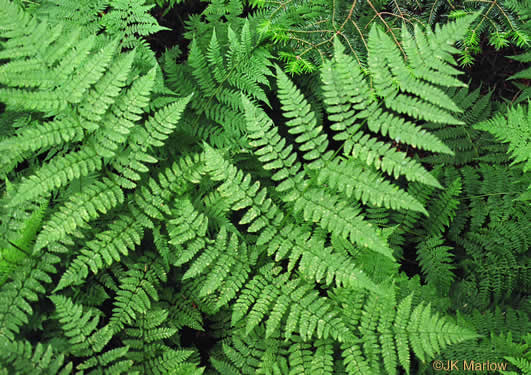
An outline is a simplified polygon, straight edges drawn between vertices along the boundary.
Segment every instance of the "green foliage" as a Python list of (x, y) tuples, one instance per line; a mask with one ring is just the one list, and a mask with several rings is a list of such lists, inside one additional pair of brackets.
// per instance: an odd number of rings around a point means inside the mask
[(72, 28), (80, 27), (85, 32), (90, 34), (101, 33), (113, 39), (118, 38), (122, 47), (129, 48), (145, 43), (142, 38), (166, 29), (158, 25), (156, 19), (148, 12), (154, 5), (146, 5), (144, 0), (120, 0), (116, 1), (102, 0), (90, 1), (86, 0), (78, 1), (72, 1), (42, 0), (40, 5), (35, 12), (38, 16), (49, 18), (52, 22), (66, 23), (65, 27)]
[(48, 202), (44, 202), (40, 206), (26, 221), (18, 237), (13, 242), (9, 241), (9, 245), (5, 248), (1, 250), (0, 257), (0, 285), (4, 284), (9, 277), (10, 273), (16, 270), (19, 265), (23, 262), (26, 257), (31, 255), (33, 247), (33, 243), (40, 228), (44, 216), (48, 207)]
[[(284, 2), (217, 0), (203, 2), (122, 0), (33, 2), (0, 0), (0, 355), (0, 374), (433, 374), (432, 359), (507, 362), (506, 374), (526, 372), (529, 366), (529, 237), (529, 114), (527, 70), (506, 74), (512, 97), (499, 99), (499, 91), (487, 90), (471, 77), (473, 89), (469, 89), (457, 67), (478, 52), (475, 43), (486, 35), (498, 49), (510, 42), (526, 48), (528, 6), (516, 0), (502, 2), (378, 1), (294, 1)], [(157, 21), (174, 26), (178, 44), (166, 45)], [(528, 62), (528, 51), (513, 58)]]
[(260, 9), (259, 21), (259, 31), (278, 46), (280, 58), (285, 61), (287, 71), (298, 74), (316, 71), (332, 53), (332, 46), (338, 41), (347, 46), (348, 50), (360, 65), (365, 66), (368, 53), (368, 36), (373, 25), (377, 24), (386, 30), (397, 47), (404, 53), (403, 40), (399, 31), (403, 25), (411, 29), (418, 26), (432, 27), (449, 19), (454, 20), (474, 14), (479, 15), (459, 38), (460, 56), (460, 64), (465, 66), (473, 64), (476, 56), (482, 52), (483, 45), (487, 44), (499, 50), (511, 45), (519, 47), (528, 47), (531, 42), (529, 30), (529, 8), (527, 1), (517, 0), (494, 1), (468, 0), (449, 1), (445, 0), (399, 1), (374, 0), (368, 1), (318, 0), (310, 1), (302, 0), (286, 1), (254, 0), (249, 3)]
[(508, 151), (512, 153), (513, 163), (523, 163), (523, 170), (526, 171), (531, 168), (531, 114), (529, 111), (529, 103), (526, 105), (513, 106), (508, 109), (506, 114), (500, 114), (488, 121), (479, 124), (474, 127), (477, 129), (487, 131), (493, 134), (499, 140), (505, 143), (509, 143), (509, 147)]
[[(531, 97), (531, 90), (529, 87), (517, 82), (515, 84), (521, 91), (521, 92), (515, 102), (516, 103), (522, 102)], [(507, 79), (513, 80), (527, 80), (531, 79), (531, 70), (528, 66), (528, 68), (514, 74)], [(531, 53), (528, 52), (521, 55), (511, 57), (512, 59), (523, 63), (527, 63), (531, 62)], [(531, 11), (529, 11), (529, 12), (531, 16)]]
[(242, 136), (245, 131), (245, 122), (243, 118), (240, 96), (241, 92), (257, 100), (269, 102), (263, 87), (269, 87), (268, 78), (271, 74), (270, 69), (272, 57), (267, 49), (262, 47), (250, 23), (246, 21), (239, 30), (240, 36), (232, 28), (230, 24), (223, 29), (223, 33), (212, 30), (205, 31), (210, 37), (207, 44), (202, 33), (192, 39), (186, 64), (175, 64), (175, 59), (181, 54), (178, 49), (169, 50), (164, 57), (164, 71), (167, 76), (167, 85), (180, 95), (187, 96), (196, 91), (196, 99), (191, 102), (190, 107), (194, 114), (190, 114), (181, 127), (180, 132), (196, 141), (207, 139), (213, 144), (223, 147), (234, 147), (242, 145)]

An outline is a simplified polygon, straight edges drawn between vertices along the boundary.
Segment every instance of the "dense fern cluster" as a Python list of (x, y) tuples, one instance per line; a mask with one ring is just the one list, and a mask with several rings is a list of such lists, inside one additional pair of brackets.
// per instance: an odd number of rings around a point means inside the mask
[[(503, 98), (460, 73), (459, 66), (470, 62), (485, 34), (496, 47), (529, 45), (529, 7), (523, 2), (366, 1), (267, 1), (211, 0), (201, 5), (172, 0), (24, 1), (0, 0), (0, 302), (0, 374), (440, 374), (439, 363), (458, 363), (451, 373), (468, 373), (463, 361), (495, 364), (502, 374), (531, 373), (529, 226), (531, 113), (529, 109), (529, 69), (511, 72), (504, 85), (514, 85), (515, 96)], [(148, 41), (172, 30), (159, 24), (155, 14), (162, 20), (175, 16), (181, 21), (179, 43), (156, 51)], [(529, 63), (528, 49), (510, 58)]]
[(372, 24), (378, 24), (391, 36), (395, 44), (400, 48), (402, 41), (400, 27), (405, 26), (411, 30), (416, 26), (431, 27), (439, 23), (445, 23), (450, 19), (457, 19), (472, 14), (479, 15), (466, 31), (466, 35), (458, 42), (462, 47), (459, 62), (463, 66), (471, 65), (487, 44), (498, 50), (511, 45), (522, 47), (529, 47), (529, 5), (527, 1), (515, 0), (495, 1), (473, 0), (458, 1), (436, 0), (405, 1), (385, 0), (369, 0), (365, 1), (347, 0), (316, 0), (312, 1), (300, 0), (286, 1), (252, 0), (249, 4), (260, 9), (260, 32), (271, 38), (279, 47), (279, 57), (287, 62), (286, 69), (294, 73), (314, 71), (323, 61), (330, 56), (334, 40), (338, 39), (346, 45), (359, 64), (364, 66), (369, 49), (367, 41)]

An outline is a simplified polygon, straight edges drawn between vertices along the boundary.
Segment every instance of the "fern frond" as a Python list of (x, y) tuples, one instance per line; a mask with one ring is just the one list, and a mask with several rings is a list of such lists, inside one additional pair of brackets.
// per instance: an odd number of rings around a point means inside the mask
[(118, 45), (117, 41), (113, 41), (106, 46), (97, 53), (87, 59), (77, 70), (76, 75), (63, 86), (61, 88), (61, 95), (68, 99), (69, 102), (75, 104), (81, 102), (88, 88), (97, 82), (102, 77), (113, 58)]
[[(334, 60), (324, 64), (321, 77), (324, 83), (324, 94), (330, 119), (334, 122), (332, 129), (340, 132), (333, 137), (340, 141), (344, 141), (344, 152), (348, 155), (352, 154), (366, 163), (395, 176), (405, 174), (407, 179), (413, 181), (420, 181), (432, 185), (439, 186), (437, 181), (421, 166), (413, 160), (409, 160), (404, 154), (391, 150), (390, 146), (382, 142), (378, 142), (359, 130), (366, 122), (370, 130), (380, 132), (384, 135), (388, 135), (397, 141), (409, 143), (416, 147), (423, 148), (433, 151), (451, 153), (451, 151), (435, 137), (423, 130), (415, 128), (412, 123), (407, 122), (396, 116), (379, 109), (373, 94), (365, 81), (359, 68), (352, 58), (344, 54), (343, 47), (336, 43)], [(373, 38), (377, 44), (376, 36)]]
[(332, 304), (324, 298), (318, 296), (317, 292), (309, 285), (299, 280), (289, 280), (286, 274), (279, 274), (279, 268), (274, 269), (271, 264), (263, 267), (258, 275), (249, 282), (234, 305), (232, 320), (233, 325), (245, 317), (247, 335), (265, 318), (266, 314), (270, 314), (266, 322), (266, 338), (271, 336), (279, 327), (285, 316), (287, 317), (283, 331), (285, 336), (288, 340), (296, 330), (304, 340), (314, 336), (325, 339), (330, 337), (340, 341), (348, 340), (351, 334), (339, 317)]
[(86, 94), (79, 106), (79, 113), (87, 122), (98, 124), (110, 106), (114, 104), (121, 91), (125, 87), (135, 56), (134, 50), (133, 52), (122, 54), (114, 61), (112, 65), (104, 75)]
[(41, 227), (43, 219), (47, 212), (49, 201), (44, 201), (32, 214), (25, 222), (23, 227), (20, 232), (18, 238), (13, 241), (8, 248), (1, 249), (0, 256), (0, 286), (4, 284), (9, 277), (9, 274), (21, 264), (24, 259), (33, 253), (33, 244)]
[[(184, 128), (185, 132), (201, 140), (211, 137), (211, 143), (230, 147), (243, 146), (242, 137), (245, 133), (245, 122), (243, 118), (240, 96), (243, 93), (249, 97), (269, 103), (263, 87), (269, 87), (268, 77), (272, 75), (270, 68), (272, 56), (268, 50), (259, 44), (258, 35), (246, 21), (242, 21), (240, 37), (229, 25), (219, 26), (223, 33), (208, 27), (205, 30), (207, 38), (206, 43), (202, 43), (202, 34), (196, 34), (192, 39), (186, 65), (178, 65), (169, 61), (163, 66), (168, 78), (169, 87), (182, 96), (186, 96), (195, 91), (195, 98), (190, 105), (194, 115), (190, 120), (190, 126)], [(240, 19), (236, 18), (234, 26)]]
[[(276, 258), (281, 259), (286, 257), (290, 259), (290, 269), (302, 255), (301, 270), (309, 277), (320, 281), (326, 271), (326, 279), (328, 283), (335, 279), (336, 283), (343, 283), (358, 287), (379, 290), (357, 266), (346, 258), (336, 254), (328, 258), (320, 268), (306, 267), (311, 260), (317, 258), (326, 258), (322, 244), (313, 240), (309, 240), (309, 235), (291, 225), (284, 228), (280, 227), (285, 216), (282, 212), (267, 196), (267, 190), (259, 188), (259, 183), (251, 184), (250, 178), (244, 175), (234, 167), (230, 165), (211, 149), (206, 149), (206, 160), (207, 168), (212, 171), (213, 178), (225, 181), (218, 189), (223, 197), (228, 200), (234, 210), (249, 209), (241, 219), (240, 224), (250, 224), (248, 231), (253, 232), (261, 232), (257, 240), (258, 245), (268, 244), (268, 251), (270, 255), (276, 253)], [(344, 219), (346, 229), (336, 229), (338, 235), (349, 239), (348, 230), (353, 230), (352, 221)], [(339, 264), (346, 266), (352, 273), (345, 274)], [(359, 238), (355, 241), (371, 240), (370, 236)], [(313, 209), (319, 206), (307, 206)], [(351, 210), (347, 210), (347, 215), (351, 214)], [(277, 235), (278, 240), (271, 240)], [(311, 249), (310, 253), (305, 249)], [(330, 221), (325, 221), (326, 225)]]
[(0, 295), (0, 335), (4, 336), (10, 340), (14, 340), (16, 334), (20, 331), (20, 327), (28, 322), (28, 317), (34, 312), (30, 304), (37, 301), (40, 294), (45, 293), (46, 289), (43, 284), (50, 283), (52, 280), (49, 274), (54, 274), (58, 271), (55, 266), (60, 260), (58, 256), (45, 252), (41, 252), (38, 256), (26, 258), (24, 265), (20, 266), (12, 276), (13, 280), (3, 285)]
[(151, 373), (166, 373), (170, 371), (180, 374), (190, 373), (202, 373), (201, 369), (196, 366), (192, 363), (185, 361), (195, 353), (191, 350), (176, 350), (166, 345), (164, 340), (168, 340), (177, 333), (177, 329), (169, 327), (164, 323), (168, 320), (169, 311), (157, 307), (153, 307), (144, 314), (140, 314), (138, 319), (134, 323), (132, 327), (125, 329), (123, 333), (124, 337), (123, 341), (129, 348), (127, 355), (128, 358), (133, 360), (135, 365), (131, 370), (140, 372), (147, 371)]
[(523, 163), (524, 171), (530, 170), (531, 166), (531, 112), (529, 109), (529, 104), (515, 106), (508, 109), (507, 113), (498, 115), (489, 121), (483, 122), (474, 126), (475, 129), (487, 131), (491, 133), (498, 139), (505, 143), (509, 143), (509, 150), (512, 154), (514, 160), (513, 164), (519, 163)]
[(141, 140), (155, 147), (160, 147), (164, 145), (164, 141), (174, 132), (186, 106), (191, 99), (191, 95), (187, 97), (180, 99), (164, 107), (158, 111), (146, 122), (145, 126), (148, 137), (142, 137)]
[[(458, 111), (459, 109), (441, 90), (427, 83), (415, 79), (401, 57), (395, 44), (388, 35), (374, 27), (370, 32), (368, 44), (369, 52), (368, 62), (373, 76), (374, 86), (378, 95), (383, 97), (385, 105), (396, 112), (406, 114), (414, 118), (441, 123), (460, 123), (452, 115), (444, 110)], [(406, 40), (412, 37), (404, 31), (403, 35)], [(413, 94), (417, 96), (407, 96), (401, 92)], [(407, 122), (403, 128), (408, 130)], [(408, 143), (412, 142), (408, 139), (404, 140)]]
[(419, 261), (420, 266), (428, 284), (432, 284), (440, 290), (442, 295), (447, 295), (449, 291), (455, 276), (452, 271), (455, 268), (452, 264), (453, 255), (450, 251), (453, 247), (443, 246), (444, 240), (440, 237), (428, 237), (418, 245), (417, 251), (418, 253), (417, 258)]
[(355, 158), (367, 164), (383, 171), (394, 178), (404, 175), (408, 181), (414, 181), (441, 188), (440, 183), (416, 160), (408, 158), (406, 154), (392, 148), (391, 145), (378, 141), (366, 134), (358, 133), (350, 140), (352, 145), (349, 152)]
[(26, 201), (35, 200), (40, 197), (45, 196), (55, 189), (63, 187), (76, 178), (84, 177), (91, 173), (101, 170), (103, 166), (102, 160), (100, 156), (90, 149), (83, 149), (85, 150), (70, 153), (65, 156), (52, 159), (49, 163), (44, 165), (40, 168), (32, 175), (21, 182), (18, 187), (16, 196), (8, 203), (12, 206), (20, 204)]
[(437, 236), (444, 232), (444, 227), (448, 227), (451, 221), (455, 216), (456, 211), (460, 203), (457, 197), (461, 194), (462, 186), (461, 179), (458, 178), (452, 182), (441, 196), (437, 199), (432, 200), (428, 208), (430, 216), (423, 225), (429, 236)]
[[(73, 302), (70, 298), (59, 295), (54, 295), (49, 297), (56, 307), (56, 312), (57, 316), (65, 335), (68, 339), (71, 352), (77, 355), (83, 355), (99, 352), (112, 337), (109, 330), (103, 330), (97, 333), (97, 328), (100, 318), (101, 312), (97, 310), (84, 308), (80, 305)], [(100, 343), (98, 340), (104, 340)]]
[(31, 127), (24, 127), (16, 137), (8, 138), (0, 143), (0, 150), (6, 153), (8, 158), (16, 159), (17, 153), (29, 151), (46, 150), (54, 146), (58, 146), (64, 143), (80, 141), (84, 136), (84, 128), (81, 122), (75, 116), (60, 118), (45, 124), (35, 124)]
[(291, 375), (309, 372), (308, 373), (323, 375), (330, 375), (334, 373), (334, 367), (333, 358), (334, 350), (330, 340), (316, 340), (314, 345), (312, 345), (303, 341), (300, 338), (290, 345), (289, 354), (290, 375)]
[(139, 120), (141, 115), (148, 105), (155, 78), (155, 69), (153, 68), (145, 75), (135, 80), (132, 85), (116, 102), (110, 109), (108, 113), (108, 118), (104, 119), (105, 125), (96, 132), (89, 141), (93, 146), (96, 153), (102, 157), (109, 158), (114, 156), (118, 148), (124, 144), (135, 122)]
[[(296, 135), (295, 142), (300, 143), (299, 150), (304, 152), (303, 159), (308, 161), (308, 168), (313, 169), (318, 169), (323, 166), (324, 160), (328, 160), (331, 156), (331, 151), (326, 152), (328, 146), (327, 135), (322, 131), (322, 127), (318, 127), (315, 114), (312, 110), (310, 105), (281, 69), (277, 66), (276, 70), (277, 78), (277, 84), (279, 88), (278, 96), (281, 104), (284, 116), (290, 120), (285, 123), (290, 128), (288, 133)], [(248, 112), (249, 105), (244, 102), (246, 109), (246, 117), (249, 121), (250, 116)]]
[(1, 359), (3, 364), (2, 368), (8, 371), (12, 371), (18, 374), (26, 374), (28, 375), (36, 373), (66, 375), (71, 374), (73, 369), (73, 364), (70, 362), (65, 363), (65, 354), (56, 354), (52, 345), (43, 345), (41, 342), (34, 346), (28, 341), (19, 341), (5, 342), (5, 338), (1, 338), (3, 349), (0, 354)]
[(137, 318), (138, 314), (143, 314), (151, 308), (151, 301), (158, 301), (159, 297), (156, 286), (160, 283), (166, 281), (166, 272), (161, 264), (147, 257), (143, 257), (127, 271), (120, 283), (120, 286), (115, 299), (113, 312), (109, 323), (112, 331), (116, 331), (122, 329), (124, 324), (131, 325), (133, 321)]
[(318, 189), (308, 189), (295, 203), (294, 208), (295, 212), (302, 212), (306, 221), (318, 222), (320, 226), (329, 231), (338, 234), (363, 247), (367, 247), (374, 251), (394, 260), (392, 253), (387, 244), (376, 231), (371, 224), (365, 221), (361, 215), (361, 208), (349, 206), (348, 202), (339, 200), (328, 193)]
[(214, 368), (224, 374), (254, 374), (258, 372), (269, 373), (289, 373), (289, 368), (287, 358), (287, 351), (289, 344), (285, 342), (277, 335), (273, 337), (265, 338), (265, 328), (262, 326), (257, 326), (255, 330), (248, 335), (244, 335), (243, 328), (232, 329), (230, 337), (222, 343), (222, 349), (223, 356), (210, 358)]
[[(293, 201), (295, 213), (303, 211), (305, 220), (319, 223), (323, 228), (341, 235), (363, 246), (368, 247), (384, 255), (392, 257), (391, 253), (384, 242), (379, 238), (377, 233), (361, 218), (359, 209), (347, 207), (347, 201), (339, 200), (335, 197), (322, 190), (317, 191), (307, 187), (309, 181), (305, 179), (304, 172), (300, 171), (300, 163), (295, 163), (296, 157), (291, 146), (285, 146), (286, 142), (278, 135), (278, 131), (274, 128), (271, 120), (244, 98), (244, 105), (246, 109), (246, 118), (248, 122), (249, 137), (253, 140), (251, 146), (258, 148), (257, 153), (260, 161), (265, 162), (264, 169), (278, 170), (271, 178), (280, 182), (276, 189), (283, 194), (282, 199), (287, 202)], [(329, 220), (333, 216), (335, 220)], [(363, 232), (359, 229), (363, 227)]]
[(104, 178), (102, 181), (97, 181), (90, 185), (83, 188), (84, 191), (74, 194), (58, 209), (53, 213), (44, 226), (37, 239), (36, 248), (40, 249), (46, 246), (50, 243), (65, 239), (67, 235), (74, 233), (78, 228), (86, 226), (88, 222), (97, 218), (102, 214), (105, 214), (113, 208), (124, 202), (124, 196), (122, 191), (116, 183), (109, 179)]
[(79, 364), (76, 368), (80, 370), (86, 370), (93, 369), (94, 372), (105, 372), (111, 374), (121, 374), (125, 372), (130, 372), (131, 368), (133, 365), (133, 361), (126, 359), (126, 355), (129, 349), (126, 345), (122, 347), (119, 347), (109, 350), (104, 353), (93, 356)]
[(401, 189), (385, 180), (371, 168), (365, 168), (364, 164), (359, 163), (354, 159), (348, 159), (346, 160), (335, 160), (330, 162), (320, 170), (317, 181), (319, 185), (326, 182), (331, 189), (337, 190), (345, 194), (349, 198), (352, 196), (357, 200), (365, 204), (369, 202), (377, 207), (383, 206), (391, 209), (398, 210), (402, 208), (417, 211), (426, 214), (428, 213), (417, 200)]
[(236, 296), (238, 291), (242, 288), (246, 281), (251, 270), (245, 243), (239, 243), (236, 234), (231, 234), (229, 238), (225, 227), (221, 227), (220, 231), (214, 243), (207, 247), (203, 252), (191, 265), (183, 276), (183, 280), (196, 277), (199, 275), (208, 271), (208, 275), (203, 283), (199, 293), (199, 298), (213, 293), (219, 290), (219, 300), (216, 305), (219, 308)]
[(95, 239), (86, 243), (85, 247), (79, 252), (82, 254), (77, 256), (68, 267), (61, 278), (55, 290), (58, 291), (69, 286), (79, 284), (88, 276), (89, 268), (94, 274), (104, 268), (104, 261), (107, 265), (111, 265), (113, 261), (119, 261), (122, 255), (126, 256), (135, 246), (139, 244), (143, 234), (143, 228), (141, 224), (134, 220), (132, 216), (123, 215), (110, 224), (107, 229), (97, 234)]

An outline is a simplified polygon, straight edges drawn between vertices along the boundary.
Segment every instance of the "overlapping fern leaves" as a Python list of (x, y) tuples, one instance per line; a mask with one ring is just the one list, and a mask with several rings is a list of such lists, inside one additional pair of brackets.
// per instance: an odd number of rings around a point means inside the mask
[(119, 39), (122, 46), (126, 48), (130, 48), (145, 44), (144, 37), (166, 29), (158, 24), (156, 20), (149, 12), (154, 5), (147, 5), (145, 0), (125, 0), (111, 1), (107, 0), (85, 1), (67, 1), (45, 0), (36, 8), (35, 12), (38, 16), (47, 18), (54, 22), (65, 23), (68, 28), (80, 28), (91, 35), (101, 31), (109, 37)]
[[(400, 100), (410, 101), (398, 89), (394, 95), (381, 79), (378, 87), (374, 78), (375, 94), (365, 81), (352, 58), (347, 57), (338, 44), (334, 61), (323, 67), (325, 104), (332, 120), (343, 122), (339, 125), (333, 124), (345, 143), (341, 160), (328, 146), (327, 136), (317, 124), (309, 104), (285, 74), (277, 68), (278, 94), (288, 129), (293, 136), (299, 152), (281, 136), (270, 118), (247, 98), (242, 96), (251, 147), (264, 169), (271, 172), (272, 188), (262, 188), (260, 183), (226, 161), (220, 153), (209, 147), (206, 152), (206, 173), (223, 183), (218, 187), (219, 194), (230, 203), (231, 210), (242, 211), (240, 224), (247, 226), (247, 231), (259, 235), (256, 241), (278, 260), (288, 257), (287, 274), (268, 263), (247, 285), (234, 305), (232, 324), (241, 323), (246, 335), (251, 335), (261, 321), (265, 322), (265, 336), (273, 338), (280, 326), (289, 341), (296, 332), (303, 342), (313, 337), (319, 340), (333, 339), (352, 347), (359, 340), (346, 326), (341, 312), (334, 310), (334, 306), (295, 278), (290, 278), (291, 270), (298, 265), (300, 274), (318, 282), (329, 284), (333, 281), (349, 290), (362, 287), (388, 298), (390, 291), (387, 286), (374, 284), (355, 264), (349, 274), (356, 275), (352, 281), (345, 279), (339, 267), (333, 265), (343, 261), (343, 270), (349, 262), (335, 249), (320, 251), (322, 257), (314, 261), (315, 267), (304, 260), (310, 248), (324, 245), (317, 230), (306, 232), (296, 229), (300, 225), (311, 228), (313, 222), (331, 236), (345, 239), (361, 248), (365, 247), (385, 257), (392, 257), (392, 250), (385, 244), (382, 232), (364, 220), (361, 207), (353, 206), (353, 199), (390, 208), (405, 208), (426, 213), (424, 207), (405, 192), (383, 179), (372, 166), (372, 159), (380, 158), (377, 153), (369, 160), (352, 158), (353, 150), (360, 144), (350, 140), (360, 132), (378, 132), (398, 138), (399, 134), (416, 147), (430, 150), (452, 152), (434, 137), (415, 125), (387, 112), (389, 107), (400, 113)], [(450, 110), (460, 111), (455, 105), (428, 102), (416, 87), (424, 85), (429, 89), (431, 85), (417, 77), (406, 75), (397, 68), (396, 74), (404, 80), (402, 91), (420, 93), (416, 100), (423, 109), (419, 118), (460, 123), (452, 117)], [(364, 365), (367, 371), (381, 371), (380, 367), (371, 356), (371, 347), (368, 343), (355, 352), (356, 359), (345, 358), (346, 366), (353, 361), (372, 362)], [(374, 342), (388, 347), (383, 357), (386, 369), (392, 372), (396, 370), (397, 361), (390, 358), (397, 353), (386, 338)], [(412, 344), (417, 356), (432, 355), (436, 349), (427, 349), (413, 339)], [(333, 178), (330, 166), (343, 160), (351, 161), (343, 167), (344, 174)], [(391, 47), (388, 51), (375, 48), (377, 56), (392, 59), (400, 54)], [(388, 37), (375, 31), (372, 35), (372, 45), (385, 45)], [(385, 333), (383, 323), (377, 319), (367, 327)], [(356, 78), (354, 90), (338, 89), (336, 85), (349, 83)], [(373, 61), (375, 75), (381, 72), (380, 62), (369, 55), (369, 61)], [(407, 353), (407, 338), (398, 342), (399, 352)], [(409, 370), (409, 361), (401, 353), (400, 364)], [(431, 70), (440, 71), (443, 61), (431, 64)], [(453, 76), (451, 72), (445, 82), (461, 85)], [(388, 101), (381, 102), (373, 96), (378, 93)], [(341, 79), (333, 76), (338, 72), (348, 72)], [(381, 131), (381, 118), (390, 119)], [(440, 34), (457, 31), (453, 25)], [(298, 243), (305, 243), (306, 250), (300, 251)], [(365, 373), (358, 366), (349, 371)], [(435, 220), (429, 229), (442, 225)], [(422, 176), (429, 176), (428, 172), (420, 168)], [(295, 241), (291, 233), (305, 241)], [(418, 52), (412, 44), (410, 53)], [(424, 180), (436, 181), (431, 175)], [(359, 191), (348, 190), (349, 184)], [(362, 253), (354, 252), (354, 260)], [(285, 202), (280, 207), (275, 200)], [(338, 303), (337, 298), (331, 297), (332, 302)], [(427, 308), (423, 314), (430, 314)], [(389, 262), (386, 267), (393, 269)]]
[[(367, 66), (363, 70), (336, 38), (332, 57), (324, 60), (316, 84), (323, 93), (308, 97), (273, 60), (272, 49), (255, 30), (257, 17), (239, 18), (243, 8), (241, 1), (212, 1), (202, 14), (212, 25), (195, 16), (187, 25), (189, 37), (195, 28), (209, 32), (191, 37), (188, 56), (181, 61), (178, 47), (163, 54), (161, 68), (140, 37), (155, 31), (143, 2), (83, 3), (57, 7), (50, 0), (25, 12), (8, 0), (0, 0), (0, 98), (6, 109), (0, 116), (0, 174), (5, 182), (1, 199), (2, 241), (0, 305), (0, 373), (181, 374), (394, 374), (424, 371), (437, 353), (449, 355), (503, 341), (513, 348), (495, 353), (524, 368), (522, 328), (528, 323), (521, 313), (492, 313), (501, 328), (514, 331), (515, 336), (489, 337), (477, 316), (493, 302), (505, 303), (520, 292), (515, 285), (530, 285), (525, 263), (528, 233), (520, 231), (528, 219), (523, 192), (529, 184), (522, 163), (509, 166), (505, 146), (473, 124), (488, 117), (486, 98), (467, 90), (457, 76), (454, 45), (474, 20), (467, 17), (432, 30), (402, 28), (400, 49), (391, 34), (373, 26), (367, 36)], [(57, 19), (73, 10), (82, 9), (78, 17), (103, 19), (105, 33), (89, 21), (80, 30)], [(422, 277), (407, 278), (398, 263), (410, 249), (416, 250)], [(495, 136), (501, 126), (511, 127), (520, 107), (510, 108), (492, 122)], [(518, 161), (524, 161), (515, 135), (510, 137)], [(457, 309), (466, 311), (456, 320), (451, 317)], [(121, 12), (131, 3), (137, 4), (131, 12)], [(129, 16), (141, 25), (124, 24)], [(454, 283), (458, 272), (467, 278)], [(473, 265), (482, 266), (483, 279)]]
[(529, 6), (522, 0), (491, 1), (474, 0), (449, 2), (445, 0), (413, 1), (372, 1), (316, 0), (312, 1), (298, 0), (283, 2), (264, 0), (254, 0), (249, 3), (259, 9), (259, 31), (273, 41), (277, 46), (279, 55), (286, 63), (286, 67), (289, 72), (298, 74), (316, 71), (332, 53), (334, 42), (339, 39), (346, 47), (360, 65), (365, 66), (369, 50), (368, 45), (369, 34), (372, 25), (378, 25), (390, 35), (395, 45), (401, 48), (403, 40), (399, 30), (403, 25), (411, 30), (415, 27), (432, 27), (437, 24), (475, 14), (479, 14), (458, 42), (461, 51), (459, 61), (461, 65), (472, 65), (487, 43), (499, 51), (507, 46), (528, 47), (531, 42), (528, 29), (529, 19)]
[(167, 78), (167, 85), (178, 94), (185, 96), (198, 90), (196, 98), (190, 105), (194, 115), (189, 115), (180, 130), (184, 135), (195, 140), (208, 139), (211, 144), (222, 147), (232, 147), (241, 146), (245, 128), (240, 97), (241, 92), (253, 98), (268, 103), (264, 88), (269, 86), (268, 78), (271, 74), (270, 69), (272, 57), (267, 49), (261, 46), (257, 34), (252, 31), (250, 23), (246, 21), (239, 30), (240, 36), (229, 26), (223, 30), (224, 36), (212, 29), (210, 41), (205, 45), (201, 42), (205, 39), (196, 34), (191, 43), (187, 64), (174, 64), (180, 53), (179, 49), (172, 49), (165, 54), (163, 67)]
[[(155, 205), (153, 196), (139, 189), (137, 195), (138, 206), (128, 208), (132, 213), (134, 231), (120, 232), (120, 221), (129, 224), (122, 205), (128, 192), (135, 188), (149, 169), (146, 165), (158, 162), (157, 151), (175, 128), (190, 97), (175, 100), (155, 111), (152, 117), (145, 119), (155, 82), (156, 68), (144, 69), (141, 60), (135, 60), (135, 51), (119, 54), (118, 42), (109, 40), (105, 48), (95, 49), (95, 37), (83, 38), (78, 30), (61, 33), (62, 25), (49, 25), (28, 15), (6, 0), (2, 5), (2, 37), (8, 40), (2, 44), (1, 57), (8, 61), (2, 68), (2, 86), (0, 95), (6, 104), (6, 114), (26, 111), (32, 118), (30, 127), (9, 129), (0, 146), (6, 162), (2, 164), (2, 174), (13, 180), (12, 189), (4, 194), (2, 202), (5, 215), (14, 215), (32, 202), (55, 195), (54, 208), (46, 218), (41, 231), (24, 229), (21, 240), (14, 243), (18, 249), (2, 253), (2, 261), (17, 264), (17, 268), (2, 291), (1, 331), (4, 338), (11, 341), (34, 312), (29, 303), (36, 303), (46, 291), (44, 285), (52, 281), (50, 274), (56, 273), (59, 257), (52, 252), (71, 258), (76, 243), (72, 238), (94, 237), (102, 241), (100, 259), (91, 256), (76, 264), (96, 272), (103, 269), (103, 259), (108, 266), (139, 244), (144, 228), (151, 225), (152, 210), (145, 210), (147, 215), (143, 221), (138, 213), (149, 205)], [(81, 313), (89, 326), (85, 336), (94, 338), (92, 350), (79, 352), (74, 345), (71, 355), (92, 356), (76, 367), (80, 370), (97, 369), (118, 373), (129, 370), (134, 362), (128, 359), (120, 360), (127, 352), (127, 346), (102, 352), (114, 333), (114, 326), (120, 327), (126, 316), (131, 316), (127, 293), (139, 297), (130, 287), (135, 283), (132, 276), (116, 289), (123, 291), (117, 301), (116, 318), (92, 335), (98, 324), (97, 314), (90, 318), (90, 312)], [(47, 155), (41, 162), (13, 174), (11, 168), (32, 155)], [(94, 236), (99, 230), (87, 231), (93, 221), (106, 214), (111, 221), (108, 230)], [(58, 296), (53, 300), (60, 311), (68, 311), (70, 301)], [(25, 252), (24, 259), (9, 255), (17, 250)], [(77, 342), (82, 341), (76, 332), (65, 334)], [(113, 238), (116, 247), (109, 246), (108, 238)], [(36, 235), (35, 247), (28, 238)], [(53, 350), (61, 352), (62, 345), (55, 345)], [(141, 305), (142, 312), (150, 306)], [(152, 286), (146, 292), (152, 294)]]

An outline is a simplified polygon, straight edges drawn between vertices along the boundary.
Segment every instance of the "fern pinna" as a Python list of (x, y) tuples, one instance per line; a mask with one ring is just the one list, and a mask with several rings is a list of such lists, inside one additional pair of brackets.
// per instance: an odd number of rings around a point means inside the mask
[[(417, 25), (390, 33), (375, 24), (362, 37), (367, 46), (362, 65), (346, 39), (331, 38), (332, 53), (312, 68), (316, 72), (304, 86), (281, 64), (273, 38), (258, 27), (269, 9), (250, 10), (242, 1), (213, 0), (184, 23), (186, 43), (156, 54), (144, 38), (163, 29), (148, 12), (155, 3), (172, 12), (182, 1), (39, 2), (22, 6), (9, 0), (0, 0), (0, 153), (2, 180), (0, 202), (0, 374), (431, 374), (433, 359), (481, 358), (510, 362), (509, 371), (528, 368), (528, 232), (529, 162), (525, 143), (529, 122), (525, 93), (513, 104), (490, 106), (491, 96), (462, 82), (455, 57), (460, 42), (478, 21), (473, 14), (433, 29)], [(411, 277), (403, 265), (415, 259), (420, 274)], [(488, 316), (494, 326), (486, 327), (481, 317)]]

